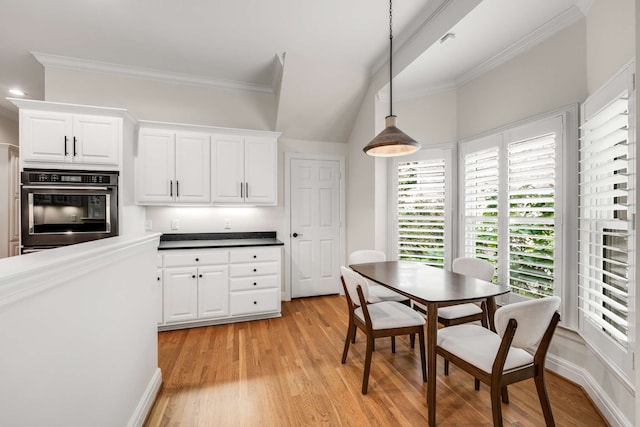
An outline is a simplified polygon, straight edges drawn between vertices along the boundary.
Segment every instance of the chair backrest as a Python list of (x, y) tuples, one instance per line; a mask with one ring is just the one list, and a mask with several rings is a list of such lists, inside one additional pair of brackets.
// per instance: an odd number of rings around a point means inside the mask
[(360, 285), (362, 290), (363, 296), (366, 302), (369, 297), (369, 290), (367, 280), (362, 276), (358, 273), (344, 266), (341, 266), (341, 274), (347, 291), (351, 300), (355, 305), (360, 306), (361, 304), (357, 291), (357, 286)]
[(510, 319), (515, 319), (517, 322), (517, 328), (511, 345), (520, 348), (527, 348), (535, 345), (540, 341), (548, 327), (554, 314), (560, 305), (561, 297), (554, 296), (544, 298), (531, 300), (510, 304), (502, 307), (497, 310), (494, 317), (496, 330), (498, 334), (502, 337), (504, 334)]
[(385, 253), (380, 251), (374, 250), (358, 250), (353, 252), (349, 256), (348, 263), (349, 265), (354, 264), (368, 263), (377, 262), (381, 262), (386, 261), (386, 257)]
[(494, 266), (489, 262), (485, 260), (477, 258), (471, 258), (461, 257), (453, 260), (452, 267), (453, 272), (473, 277), (482, 280), (491, 282), (494, 275)]

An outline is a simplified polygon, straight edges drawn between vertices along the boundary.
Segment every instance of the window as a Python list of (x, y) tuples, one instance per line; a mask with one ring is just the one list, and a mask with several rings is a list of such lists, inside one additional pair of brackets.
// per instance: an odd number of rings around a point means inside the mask
[(635, 269), (632, 257), (634, 237), (632, 220), (635, 214), (635, 144), (630, 129), (633, 119), (632, 67), (628, 67), (583, 103), (580, 142), (579, 187), (579, 287), (580, 330), (586, 340), (601, 351), (629, 380), (633, 381), (632, 364), (633, 320), (629, 304), (633, 300)]
[(424, 150), (412, 156), (397, 159), (392, 164), (395, 201), (392, 215), (396, 233), (394, 253), (396, 251), (398, 260), (411, 260), (442, 268), (450, 262), (451, 244), (450, 230), (451, 214), (449, 189), (451, 185), (451, 149), (436, 149), (434, 150)]
[(461, 227), (464, 231), (461, 241), (460, 255), (486, 259), (496, 266), (496, 280), (510, 287), (509, 301), (563, 294), (562, 285), (561, 251), (563, 236), (562, 224), (563, 198), (561, 168), (565, 167), (562, 154), (568, 143), (566, 127), (569, 121), (567, 116), (573, 110), (566, 110), (485, 137), (463, 142), (461, 146), (461, 180), (463, 187), (461, 194)]

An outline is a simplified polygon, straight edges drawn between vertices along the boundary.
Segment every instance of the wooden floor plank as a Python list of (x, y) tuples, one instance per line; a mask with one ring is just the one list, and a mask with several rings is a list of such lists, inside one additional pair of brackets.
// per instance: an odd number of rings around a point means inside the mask
[[(283, 302), (283, 318), (164, 332), (159, 333), (159, 362), (163, 376), (163, 385), (145, 425), (149, 427), (164, 426), (207, 426), (226, 427), (249, 426), (406, 426), (427, 425), (426, 384), (422, 383), (419, 350), (410, 348), (407, 337), (399, 337), (396, 354), (391, 353), (389, 339), (378, 339), (373, 357), (368, 395), (360, 394), (365, 347), (364, 337), (360, 334), (356, 343), (351, 345), (346, 364), (340, 363), (347, 325), (347, 307), (343, 296), (327, 296)], [(479, 392), (474, 390), (472, 377), (453, 366), (448, 377), (443, 376), (442, 359), (438, 358), (437, 419), (439, 426), (465, 426), (492, 425), (489, 391), (484, 384)], [(547, 379), (551, 402), (557, 426), (606, 426), (605, 422), (580, 388), (549, 372)], [(509, 387), (511, 404), (503, 405), (503, 415), (506, 426), (531, 427), (545, 425), (533, 381), (526, 381)]]

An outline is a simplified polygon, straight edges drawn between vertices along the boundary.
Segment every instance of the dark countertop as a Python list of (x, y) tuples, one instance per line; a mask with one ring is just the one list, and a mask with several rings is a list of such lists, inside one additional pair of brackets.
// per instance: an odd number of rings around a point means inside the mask
[(159, 250), (190, 249), (217, 248), (245, 247), (266, 246), (283, 246), (284, 243), (276, 239), (276, 232), (241, 232), (237, 233), (193, 233), (171, 234), (163, 234), (160, 239)]

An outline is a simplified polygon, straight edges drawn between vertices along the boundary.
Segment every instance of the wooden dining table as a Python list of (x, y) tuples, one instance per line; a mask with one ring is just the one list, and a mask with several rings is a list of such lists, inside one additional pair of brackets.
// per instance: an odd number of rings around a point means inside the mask
[(428, 422), (431, 427), (436, 425), (436, 356), (437, 334), (437, 308), (444, 306), (468, 302), (486, 300), (489, 320), (489, 327), (495, 331), (493, 316), (496, 310), (495, 297), (509, 292), (509, 287), (496, 284), (420, 263), (409, 261), (388, 261), (350, 265), (350, 268), (367, 278), (427, 307), (427, 335), (426, 339), (427, 363), (427, 392)]

